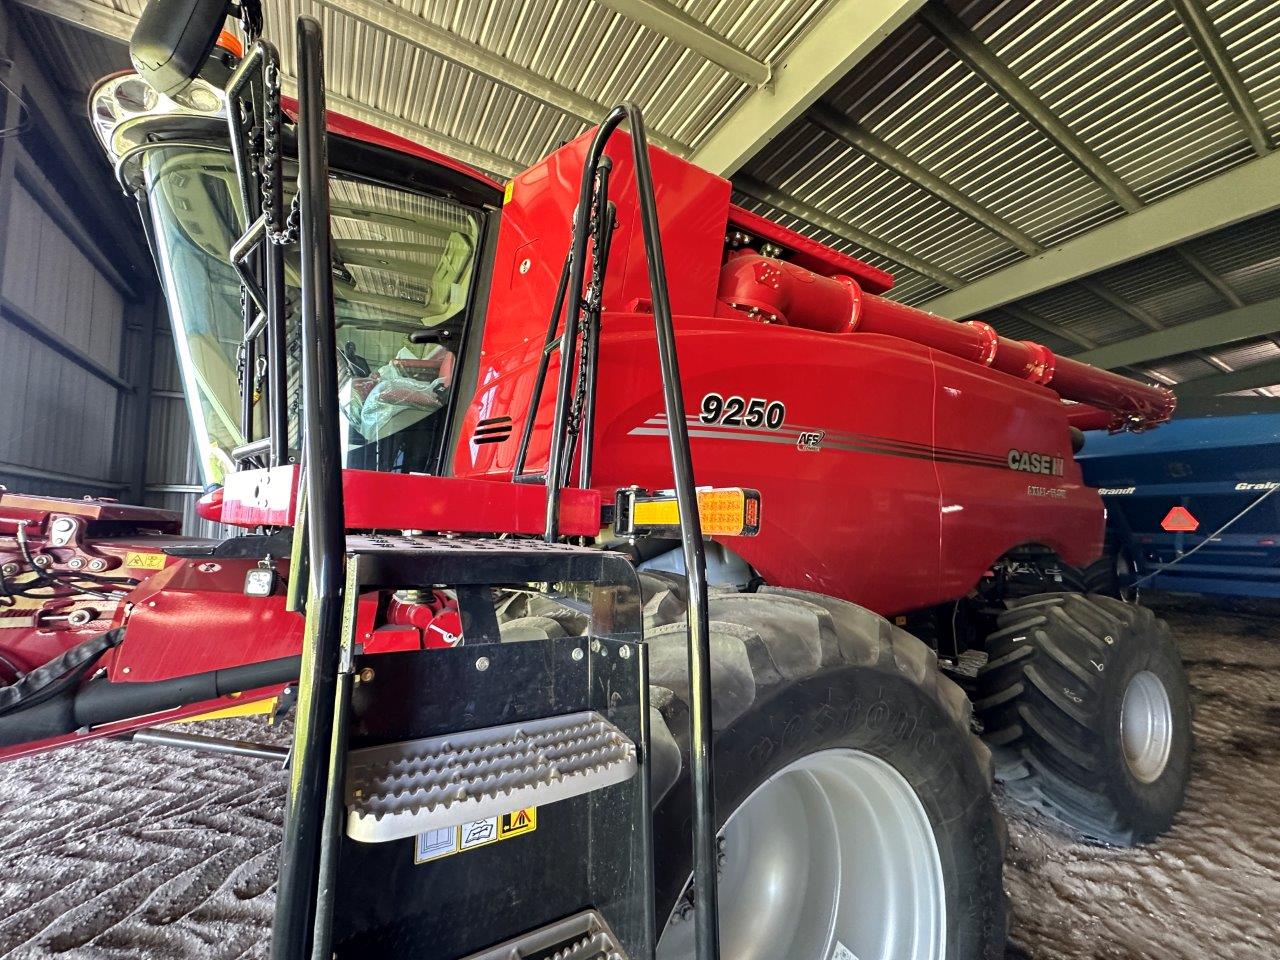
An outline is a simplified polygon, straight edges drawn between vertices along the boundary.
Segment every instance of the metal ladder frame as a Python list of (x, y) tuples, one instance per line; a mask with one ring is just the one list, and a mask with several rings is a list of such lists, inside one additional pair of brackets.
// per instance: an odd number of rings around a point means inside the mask
[[(297, 22), (299, 108), (298, 127), (301, 268), (302, 417), (302, 497), (306, 504), (295, 530), (295, 555), (307, 560), (306, 618), (295, 746), (290, 781), (272, 947), (273, 960), (328, 959), (327, 943), (311, 934), (325, 929), (324, 903), (332, 904), (332, 863), (326, 861), (335, 810), (341, 810), (343, 760), (334, 745), (344, 741), (334, 724), (344, 722), (351, 692), (351, 648), (343, 642), (345, 616), (356, 588), (347, 569), (337, 402), (337, 361), (331, 262), (323, 40), (319, 22), (304, 15)], [(581, 188), (565, 289), (574, 296), (559, 343), (562, 359), (547, 476), (546, 540), (558, 540), (559, 495), (570, 450), (567, 423), (573, 352), (580, 336), (583, 286), (593, 204), (607, 212), (607, 168), (599, 175), (607, 141), (625, 120), (630, 128), (673, 470), (688, 584), (691, 751), (693, 790), (694, 881), (700, 902), (696, 917), (697, 956), (702, 960), (718, 960), (716, 889), (717, 834), (713, 795), (709, 641), (705, 560), (654, 189), (642, 114), (636, 105), (623, 102), (603, 119), (587, 154)], [(598, 322), (588, 333), (588, 360), (594, 367)], [(589, 481), (589, 433), (585, 441), (582, 480)], [(596, 222), (599, 253), (608, 249), (607, 233)], [(588, 368), (589, 402), (594, 404), (594, 381)], [(553, 336), (560, 307), (551, 318)]]

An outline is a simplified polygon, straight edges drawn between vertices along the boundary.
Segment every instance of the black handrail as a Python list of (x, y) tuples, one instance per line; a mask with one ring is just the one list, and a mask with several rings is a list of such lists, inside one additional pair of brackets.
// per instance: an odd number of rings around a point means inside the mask
[(513, 479), (518, 483), (523, 475), (537, 411), (540, 404), (548, 368), (550, 356), (557, 344), (556, 334), (564, 306), (570, 271), (570, 261), (566, 256), (558, 284), (557, 291), (549, 321), (547, 335), (540, 358), (528, 408), (529, 412), (524, 425), (513, 469)]
[(321, 25), (314, 18), (303, 16), (297, 22), (299, 108), (298, 128), (301, 263), (301, 322), (303, 413), (302, 433), (303, 473), (307, 502), (305, 529), (309, 550), (309, 586), (293, 755), (271, 954), (273, 960), (302, 960), (310, 956), (317, 903), (322, 839), (329, 788), (333, 774), (330, 755), (340, 659), (345, 535), (337, 404), (337, 359), (331, 267), (326, 116)]
[(717, 826), (714, 810), (709, 632), (704, 549), (660, 233), (660, 225), (642, 113), (636, 104), (627, 101), (613, 108), (598, 127), (585, 159), (574, 228), (568, 291), (573, 296), (560, 343), (561, 365), (547, 474), (547, 539), (554, 539), (558, 533), (560, 479), (567, 442), (568, 394), (573, 365), (569, 360), (578, 334), (578, 300), (582, 287), (596, 172), (609, 138), (624, 120), (628, 122), (652, 303), (686, 573), (689, 635), (691, 771), (694, 799), (693, 820), (696, 954), (699, 960), (718, 960)]

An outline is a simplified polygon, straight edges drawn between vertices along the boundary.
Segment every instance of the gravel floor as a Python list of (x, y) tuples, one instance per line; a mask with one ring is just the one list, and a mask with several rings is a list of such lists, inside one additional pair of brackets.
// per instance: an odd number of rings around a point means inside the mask
[[(266, 761), (222, 758), (105, 742), (0, 766), (0, 956), (18, 958), (248, 958), (265, 956), (282, 800), (281, 778)], [(1180, 638), (1195, 694), (1198, 751), (1187, 809), (1167, 838), (1140, 850), (1102, 850), (1082, 844), (1052, 825), (1010, 808), (1011, 841), (1005, 879), (1017, 912), (1008, 960), (1100, 960), (1280, 957), (1280, 748), (1280, 603), (1220, 603), (1169, 598), (1152, 601)], [(222, 721), (225, 736), (262, 735), (250, 721)]]

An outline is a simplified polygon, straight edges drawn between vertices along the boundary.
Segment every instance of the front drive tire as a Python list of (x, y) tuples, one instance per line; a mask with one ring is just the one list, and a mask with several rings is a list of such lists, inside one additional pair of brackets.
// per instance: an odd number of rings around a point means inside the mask
[[(772, 590), (755, 594), (717, 594), (710, 601), (717, 815), (724, 826), (720, 882), (723, 956), (821, 960), (852, 955), (861, 960), (981, 960), (1003, 957), (1007, 912), (1001, 882), (1004, 827), (992, 802), (990, 753), (970, 731), (971, 707), (962, 691), (938, 672), (935, 655), (922, 642), (854, 604), (800, 591)], [(681, 583), (643, 575), (654, 713), (653, 762), (655, 873), (661, 960), (690, 957), (697, 892), (686, 888), (691, 872), (691, 788), (687, 765), (687, 668)]]
[(1095, 840), (1123, 846), (1143, 841), (1165, 832), (1184, 802), (1192, 754), (1191, 705), (1185, 672), (1167, 625), (1144, 607), (1099, 595), (1046, 594), (1021, 600), (998, 617), (997, 628), (987, 639), (988, 662), (979, 675), (979, 698), (975, 706), (995, 758), (997, 774), (1010, 796), (1044, 811)]

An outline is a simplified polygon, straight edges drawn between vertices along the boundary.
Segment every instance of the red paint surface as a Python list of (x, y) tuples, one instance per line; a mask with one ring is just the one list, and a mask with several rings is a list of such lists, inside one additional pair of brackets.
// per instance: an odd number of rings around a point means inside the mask
[[(342, 470), (345, 524), (348, 529), (417, 530), (475, 533), (542, 534), (545, 528), (546, 494), (544, 486), (503, 482), (492, 478), (470, 479), (347, 469)], [(296, 502), (296, 465), (238, 472), (229, 477), (221, 508), (222, 522), (244, 527), (293, 525)], [(566, 489), (561, 493), (561, 529), (566, 535), (595, 536), (600, 532), (600, 495), (592, 490)]]
[[(1072, 459), (1066, 411), (1057, 393), (1042, 386), (1062, 363), (1040, 345), (997, 339), (985, 324), (951, 324), (865, 292), (857, 309), (831, 279), (809, 285), (856, 317), (854, 332), (830, 333), (727, 317), (722, 303), (717, 311), (726, 226), (760, 227), (729, 208), (724, 181), (654, 149), (654, 170), (687, 413), (693, 419), (693, 457), (698, 484), (755, 487), (763, 494), (761, 535), (729, 543), (768, 581), (844, 597), (889, 614), (961, 597), (1004, 552), (1026, 543), (1044, 544), (1072, 563), (1087, 563), (1101, 551), (1102, 509)], [(454, 466), (457, 476), (510, 477), (563, 255), (586, 144), (584, 136), (518, 177), (501, 223), (476, 396), (465, 420)], [(642, 310), (648, 299), (627, 144), (614, 141), (611, 198), (618, 204), (619, 232), (604, 289), (594, 482), (606, 498), (619, 486), (671, 487), (666, 436), (651, 317)], [(785, 403), (786, 421), (778, 431), (727, 431), (696, 423), (701, 398), (710, 392)], [(528, 470), (545, 468), (552, 403), (548, 389), (537, 412)], [(506, 415), (515, 421), (510, 441), (480, 445), (469, 441), (479, 420)], [(1061, 460), (1061, 474), (1045, 476), (1010, 468), (1011, 449)], [(809, 265), (834, 275), (837, 265), (804, 246)], [(804, 325), (847, 330), (849, 324), (802, 315)], [(822, 435), (816, 451), (801, 450), (801, 436)], [(553, 356), (549, 381), (553, 384), (560, 358)]]
[(146, 682), (297, 655), (301, 648), (303, 616), (286, 612), (283, 588), (288, 566), (282, 564), (276, 594), (263, 598), (245, 596), (243, 588), (246, 572), (258, 564), (248, 559), (184, 558), (142, 583), (129, 597), (125, 641), (109, 655), (109, 675), (112, 682)]

